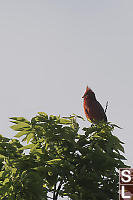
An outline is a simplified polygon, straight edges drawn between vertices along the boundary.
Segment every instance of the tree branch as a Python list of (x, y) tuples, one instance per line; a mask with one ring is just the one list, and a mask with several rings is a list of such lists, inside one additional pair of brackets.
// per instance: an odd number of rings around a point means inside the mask
[(56, 193), (53, 199), (53, 200), (57, 200), (59, 193), (60, 190), (63, 183), (63, 182), (62, 180), (59, 184), (58, 189), (57, 188)]
[(56, 183), (54, 186), (53, 199), (54, 200), (56, 200)]

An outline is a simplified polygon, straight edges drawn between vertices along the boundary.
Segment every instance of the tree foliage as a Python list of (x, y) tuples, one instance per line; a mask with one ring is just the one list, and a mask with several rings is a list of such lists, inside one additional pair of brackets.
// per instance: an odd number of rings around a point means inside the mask
[(59, 196), (64, 197), (66, 196), (73, 200), (118, 200), (118, 172), (119, 168), (126, 167), (123, 161), (126, 158), (123, 156), (124, 150), (122, 143), (117, 137), (112, 134), (113, 131), (116, 126), (114, 124), (101, 122), (88, 128), (84, 128), (81, 130), (77, 121), (77, 117), (82, 119), (82, 117), (74, 115), (66, 118), (62, 118), (59, 116), (49, 116), (45, 113), (41, 112), (29, 121), (22, 117), (12, 117), (10, 121), (14, 124), (10, 127), (17, 132), (16, 139), (10, 139), (0, 136), (0, 199), (3, 200), (48, 200), (50, 199), (57, 200)]

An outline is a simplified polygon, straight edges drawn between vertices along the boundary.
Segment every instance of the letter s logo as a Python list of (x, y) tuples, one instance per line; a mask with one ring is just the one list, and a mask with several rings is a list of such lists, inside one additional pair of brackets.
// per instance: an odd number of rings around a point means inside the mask
[[(123, 177), (120, 179), (125, 183), (127, 183), (131, 181), (130, 171), (125, 169), (124, 171), (123, 169), (121, 173)], [(127, 179), (122, 178), (125, 177)]]

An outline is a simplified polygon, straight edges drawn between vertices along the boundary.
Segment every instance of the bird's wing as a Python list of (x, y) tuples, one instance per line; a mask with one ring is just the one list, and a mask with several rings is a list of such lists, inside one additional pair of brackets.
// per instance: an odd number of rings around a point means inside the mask
[[(95, 111), (96, 113), (94, 114), (100, 115), (98, 116), (106, 121), (107, 121), (107, 118), (103, 108), (99, 102), (97, 100), (95, 106), (96, 106)], [(98, 112), (98, 113), (97, 114), (97, 112)]]

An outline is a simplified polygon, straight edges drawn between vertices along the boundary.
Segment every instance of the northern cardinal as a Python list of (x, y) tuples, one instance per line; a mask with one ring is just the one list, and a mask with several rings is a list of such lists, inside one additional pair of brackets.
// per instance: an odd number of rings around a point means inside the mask
[(93, 123), (96, 123), (100, 121), (104, 121), (107, 122), (107, 118), (103, 108), (100, 103), (96, 100), (95, 94), (87, 85), (86, 91), (82, 98), (84, 98), (84, 111), (87, 118), (87, 119)]

